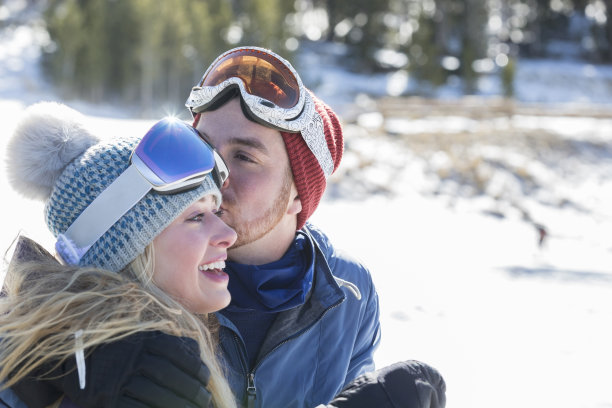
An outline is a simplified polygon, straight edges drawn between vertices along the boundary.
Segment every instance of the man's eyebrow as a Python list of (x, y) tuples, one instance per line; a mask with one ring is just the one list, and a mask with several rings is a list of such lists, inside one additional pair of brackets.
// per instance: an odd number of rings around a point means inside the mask
[(233, 137), (229, 139), (228, 144), (233, 145), (240, 145), (256, 149), (260, 151), (265, 154), (268, 154), (268, 150), (266, 146), (259, 140), (254, 138), (244, 137)]
[[(268, 154), (268, 150), (266, 146), (260, 141), (258, 139), (246, 137), (233, 137), (228, 140), (228, 144), (233, 145), (240, 145), (253, 148), (259, 150), (265, 154)], [(199, 130), (199, 132), (202, 136), (211, 146), (216, 147), (212, 142), (209, 136), (204, 132)]]

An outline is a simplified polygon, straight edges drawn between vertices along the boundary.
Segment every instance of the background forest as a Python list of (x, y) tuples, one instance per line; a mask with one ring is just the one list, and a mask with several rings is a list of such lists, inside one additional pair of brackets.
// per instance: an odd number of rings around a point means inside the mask
[[(599, 65), (612, 62), (611, 40), (612, 36), (612, 0), (279, 0), (216, 0), (200, 1), (166, 0), (162, 2), (150, 0), (24, 0), (25, 6), (17, 13), (0, 10), (0, 24), (3, 28), (25, 24), (38, 25), (47, 35), (40, 38), (44, 73), (64, 97), (85, 99), (93, 102), (110, 101), (137, 107), (144, 113), (164, 103), (181, 106), (186, 92), (201, 76), (205, 67), (221, 52), (234, 46), (257, 45), (273, 49), (292, 60), (300, 71), (300, 60), (294, 57), (304, 47), (323, 42), (341, 45), (340, 61), (343, 66), (359, 73), (403, 72), (419, 84), (416, 88), (395, 90), (395, 96), (414, 94), (427, 96), (437, 88), (452, 81), (460, 83), (463, 94), (477, 93), (477, 79), (483, 75), (497, 75), (502, 84), (501, 91), (506, 96), (513, 96), (517, 65), (522, 58), (580, 59)], [(44, 17), (32, 20), (32, 15)]]

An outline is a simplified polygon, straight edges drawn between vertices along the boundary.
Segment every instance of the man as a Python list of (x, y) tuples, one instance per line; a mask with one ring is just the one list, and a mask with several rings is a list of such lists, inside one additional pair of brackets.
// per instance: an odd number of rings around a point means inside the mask
[(227, 51), (213, 62), (186, 102), (194, 117), (194, 126), (216, 147), (230, 168), (229, 179), (222, 189), (223, 201), (219, 216), (238, 232), (238, 240), (228, 251), (226, 270), (230, 276), (231, 305), (217, 314), (221, 325), (219, 336), (229, 381), (238, 402), (249, 407), (310, 407), (345, 408), (379, 407), (440, 408), (445, 407), (445, 381), (435, 369), (416, 361), (401, 362), (374, 372), (373, 353), (380, 340), (378, 298), (369, 273), (362, 265), (336, 250), (322, 232), (306, 222), (317, 207), (325, 190), (327, 178), (338, 168), (343, 152), (343, 132), (337, 116), (329, 107), (304, 88), (298, 75), (289, 63), (271, 51), (252, 47), (243, 47)]
[(329, 402), (345, 385), (358, 376), (374, 369), (373, 354), (380, 338), (378, 298), (368, 270), (358, 263), (337, 251), (322, 232), (306, 222), (317, 207), (326, 187), (326, 180), (339, 165), (343, 150), (343, 133), (337, 116), (329, 107), (304, 88), (298, 75), (289, 63), (270, 51), (252, 47), (234, 49), (223, 54), (209, 67), (200, 83), (193, 90), (186, 104), (194, 115), (194, 125), (215, 147), (224, 158), (230, 170), (229, 180), (222, 190), (223, 198), (220, 217), (238, 232), (238, 240), (228, 253), (229, 259), (225, 270), (230, 276), (231, 305), (219, 314), (221, 346), (230, 383), (238, 401), (248, 406), (269, 407), (308, 407)]

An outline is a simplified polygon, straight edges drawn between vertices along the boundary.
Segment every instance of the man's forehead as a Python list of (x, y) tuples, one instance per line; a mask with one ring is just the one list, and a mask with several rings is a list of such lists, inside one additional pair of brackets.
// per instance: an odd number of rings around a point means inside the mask
[(229, 146), (235, 146), (257, 150), (269, 155), (275, 154), (279, 148), (285, 149), (283, 138), (280, 131), (263, 125), (251, 120), (245, 116), (242, 110), (238, 99), (233, 99), (215, 110), (203, 112), (200, 116), (196, 127), (203, 135), (205, 139), (211, 143), (216, 149), (224, 149)]

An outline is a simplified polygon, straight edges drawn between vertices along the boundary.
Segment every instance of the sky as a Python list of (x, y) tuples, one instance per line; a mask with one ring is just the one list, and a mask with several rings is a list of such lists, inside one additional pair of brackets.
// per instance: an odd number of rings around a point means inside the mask
[[(396, 76), (359, 77), (344, 71), (330, 60), (314, 73), (322, 79), (316, 91), (344, 116), (347, 148), (342, 165), (312, 221), (325, 231), (336, 245), (363, 262), (370, 270), (378, 290), (381, 308), (382, 340), (374, 359), (379, 367), (404, 359), (419, 359), (439, 369), (447, 383), (448, 406), (461, 408), (510, 407), (612, 408), (612, 252), (612, 114), (611, 69), (570, 61), (525, 61), (520, 65), (518, 103), (529, 108), (518, 114), (481, 120), (461, 109), (452, 115), (422, 113), (417, 117), (387, 116), (380, 112), (375, 98)], [(57, 96), (42, 80), (37, 67), (36, 32), (23, 30), (0, 34), (0, 159), (4, 162), (6, 143), (25, 106), (40, 100), (57, 100)], [(0, 218), (0, 249), (5, 250), (20, 231), (52, 249), (53, 239), (43, 223), (42, 203), (21, 198), (11, 189), (3, 166), (0, 177), (4, 205)], [(83, 101), (63, 101), (84, 113), (100, 132), (111, 136), (125, 132), (145, 133), (154, 121), (130, 118), (110, 106), (92, 106)], [(478, 163), (477, 172), (489, 182), (479, 194), (456, 178), (443, 175), (472, 161)], [(540, 247), (535, 223), (525, 219), (526, 212), (530, 219), (547, 226), (548, 236)], [(440, 97), (445, 100), (459, 97), (451, 86)], [(466, 144), (456, 144), (463, 136), (469, 138)], [(487, 97), (487, 87), (484, 79), (482, 96)], [(432, 140), (451, 141), (436, 145)], [(484, 110), (487, 99), (480, 100)]]

